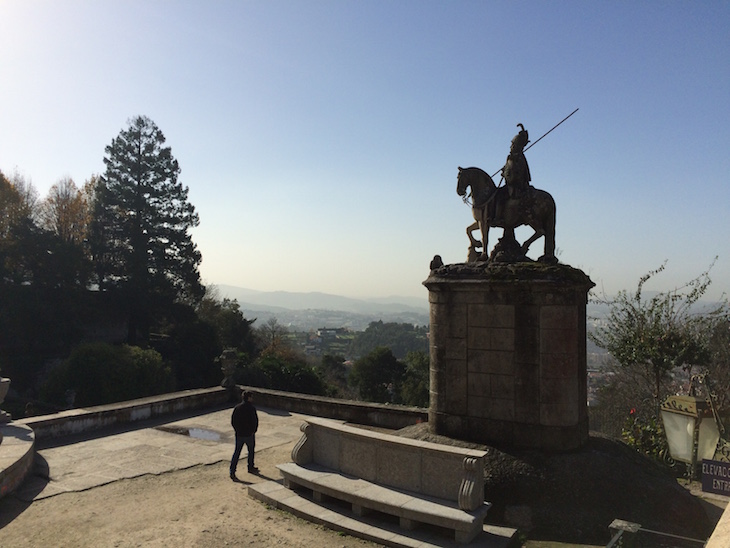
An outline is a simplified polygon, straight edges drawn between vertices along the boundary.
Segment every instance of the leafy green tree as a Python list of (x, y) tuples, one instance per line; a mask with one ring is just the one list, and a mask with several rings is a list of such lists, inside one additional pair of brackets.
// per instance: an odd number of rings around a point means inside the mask
[(720, 318), (709, 328), (709, 350), (710, 356), (708, 366), (709, 377), (712, 389), (716, 397), (717, 410), (723, 418), (726, 427), (730, 427), (730, 318)]
[(397, 402), (399, 391), (399, 387), (405, 372), (405, 366), (397, 359), (389, 348), (383, 347), (378, 347), (365, 356), (355, 361), (349, 379), (351, 385), (356, 388), (361, 399), (368, 401), (384, 403), (389, 402)]
[(408, 353), (404, 361), (406, 366), (404, 378), (401, 388), (401, 400), (403, 404), (412, 406), (425, 407), (429, 407), (429, 397), (430, 361), (429, 354), (422, 351), (413, 351)]
[(218, 335), (222, 348), (234, 348), (252, 360), (256, 354), (256, 343), (253, 331), (251, 326), (257, 319), (247, 320), (244, 316), (237, 301), (225, 298), (221, 301), (217, 299), (213, 291), (202, 299), (197, 308), (198, 318), (214, 326)]
[(349, 354), (353, 356), (362, 356), (381, 346), (390, 348), (394, 355), (400, 359), (404, 358), (408, 352), (417, 350), (428, 351), (427, 326), (416, 326), (406, 323), (385, 323), (381, 320), (376, 322), (371, 322), (365, 331), (357, 333), (350, 346)]
[(331, 388), (332, 396), (349, 397), (350, 391), (347, 382), (347, 374), (344, 357), (338, 355), (324, 354), (318, 367), (321, 376), (327, 385)]
[(327, 392), (325, 385), (314, 369), (306, 363), (305, 359), (286, 359), (280, 355), (269, 353), (260, 357), (257, 361), (257, 365), (266, 377), (269, 388), (300, 393), (316, 395), (323, 395)]
[(172, 309), (177, 312), (175, 321), (165, 328), (161, 340), (154, 342), (154, 346), (171, 366), (176, 382), (176, 388), (180, 390), (186, 389), (217, 386), (222, 380), (223, 375), (216, 359), (221, 354), (223, 349), (214, 326), (196, 317), (191, 310), (189, 315), (185, 311), (186, 305), (180, 304)]
[(83, 248), (79, 245), (64, 241), (56, 235), (35, 225), (26, 224), (18, 228), (15, 237), (16, 249), (20, 251), (16, 255), (15, 268), (16, 280), (29, 284), (37, 288), (49, 288), (60, 289), (77, 287), (85, 288), (89, 278), (89, 265), (86, 259)]
[(621, 291), (614, 300), (598, 299), (601, 303), (610, 305), (609, 317), (588, 336), (599, 346), (606, 349), (622, 367), (635, 367), (637, 372), (653, 386), (653, 397), (656, 404), (662, 396), (662, 383), (668, 380), (671, 371), (680, 367), (690, 371), (693, 366), (706, 366), (709, 361), (708, 323), (727, 315), (727, 306), (723, 303), (713, 309), (697, 312), (695, 307), (710, 285), (709, 269), (680, 288), (666, 292), (661, 292), (648, 299), (643, 298), (642, 290), (647, 281), (664, 270), (665, 264), (651, 272), (641, 278), (634, 293)]
[(287, 329), (274, 318), (272, 318), (254, 331), (259, 351), (257, 358), (252, 362), (239, 364), (236, 375), (236, 381), (241, 384), (294, 392), (318, 395), (324, 395), (331, 392), (326, 383), (314, 368), (308, 362), (302, 351), (289, 342)]
[(153, 303), (175, 301), (198, 302), (204, 293), (198, 269), (202, 257), (188, 231), (199, 224), (199, 218), (188, 198), (188, 189), (178, 181), (180, 168), (169, 147), (164, 147), (165, 137), (151, 119), (139, 115), (106, 147), (105, 172), (94, 189), (93, 216), (90, 235), (91, 250), (100, 289), (120, 288), (128, 293), (130, 307), (129, 342), (134, 343), (139, 335), (143, 344), (148, 341)]

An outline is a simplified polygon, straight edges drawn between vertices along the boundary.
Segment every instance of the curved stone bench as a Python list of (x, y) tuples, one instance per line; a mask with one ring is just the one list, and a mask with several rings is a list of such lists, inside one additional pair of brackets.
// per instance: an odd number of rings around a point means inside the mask
[(327, 496), (351, 503), (354, 514), (362, 515), (371, 509), (399, 517), (401, 528), (412, 529), (422, 522), (454, 530), (456, 542), (468, 543), (482, 531), (484, 519), (491, 505), (484, 501), (483, 475), (485, 452), (408, 439), (349, 426), (340, 421), (311, 418), (301, 426), (303, 436), (292, 451), (292, 463), (278, 465), (287, 488), (303, 487), (312, 490), (315, 501)]
[(0, 498), (12, 493), (20, 485), (31, 470), (35, 454), (35, 434), (31, 428), (22, 424), (12, 422), (0, 425), (0, 432), (2, 439), (0, 446)]

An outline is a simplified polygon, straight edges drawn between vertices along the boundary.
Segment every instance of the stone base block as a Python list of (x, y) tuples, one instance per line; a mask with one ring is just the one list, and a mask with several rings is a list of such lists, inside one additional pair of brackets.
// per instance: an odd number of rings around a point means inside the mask
[(588, 439), (586, 351), (586, 307), (588, 290), (594, 285), (583, 272), (565, 265), (547, 265), (535, 263), (499, 264), (468, 263), (457, 265), (446, 265), (434, 270), (424, 284), (429, 290), (430, 312), (430, 396), (429, 426), (437, 434), (482, 443), (550, 450), (571, 450), (582, 446)]

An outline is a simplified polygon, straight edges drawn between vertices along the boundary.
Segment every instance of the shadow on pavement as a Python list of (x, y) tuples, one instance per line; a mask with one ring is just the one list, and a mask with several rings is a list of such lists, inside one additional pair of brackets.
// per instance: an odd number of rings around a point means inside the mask
[(12, 493), (0, 500), (0, 530), (15, 519), (27, 509), (33, 501), (35, 497), (45, 489), (50, 481), (49, 475), (50, 473), (48, 462), (40, 455), (36, 453), (31, 471), (20, 486)]
[(266, 407), (257, 407), (257, 411), (266, 413), (266, 414), (274, 416), (289, 417), (293, 415), (285, 410), (274, 409)]

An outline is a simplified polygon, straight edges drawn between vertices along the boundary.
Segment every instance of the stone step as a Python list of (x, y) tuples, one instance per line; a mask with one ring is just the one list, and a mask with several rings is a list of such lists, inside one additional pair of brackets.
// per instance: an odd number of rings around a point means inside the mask
[(453, 539), (453, 531), (427, 526), (423, 526), (413, 530), (405, 531), (398, 526), (398, 520), (378, 513), (372, 513), (362, 517), (356, 516), (351, 512), (350, 505), (333, 500), (327, 500), (320, 503), (313, 501), (311, 491), (304, 489), (291, 490), (284, 487), (281, 481), (268, 481), (248, 486), (248, 494), (253, 498), (312, 522), (353, 536), (395, 548), (431, 548), (464, 547), (507, 548), (516, 536), (516, 529), (484, 524), (483, 532), (468, 544), (458, 544)]

